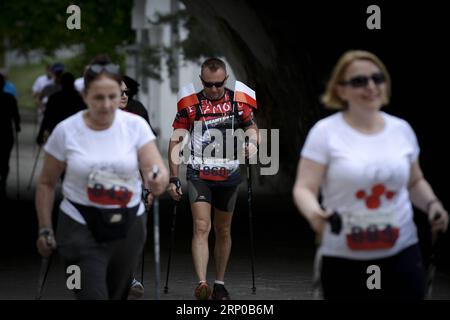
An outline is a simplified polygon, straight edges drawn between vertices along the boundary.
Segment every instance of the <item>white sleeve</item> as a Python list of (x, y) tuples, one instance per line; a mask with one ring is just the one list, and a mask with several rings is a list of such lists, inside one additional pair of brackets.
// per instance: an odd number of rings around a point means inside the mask
[(40, 79), (42, 78), (38, 77), (35, 81), (32, 87), (32, 92), (35, 93), (39, 92), (40, 90), (41, 85), (40, 84)]
[(328, 164), (329, 160), (329, 151), (327, 139), (326, 129), (323, 122), (317, 122), (312, 128), (309, 132), (307, 136), (306, 140), (301, 152), (301, 156), (317, 162), (324, 165)]
[(60, 124), (55, 127), (44, 146), (44, 150), (58, 160), (66, 163), (66, 145), (65, 140), (66, 140), (64, 127)]
[(138, 116), (136, 116), (136, 120), (134, 124), (136, 125), (136, 130), (137, 134), (136, 139), (136, 143), (137, 149), (140, 149), (143, 145), (156, 139), (156, 138), (153, 132), (148, 124), (142, 117)]
[(404, 121), (404, 130), (407, 138), (410, 143), (411, 143), (412, 147), (412, 152), (409, 156), (410, 163), (412, 163), (416, 162), (418, 158), (420, 153), (420, 149), (416, 135), (414, 131), (410, 125), (407, 121)]

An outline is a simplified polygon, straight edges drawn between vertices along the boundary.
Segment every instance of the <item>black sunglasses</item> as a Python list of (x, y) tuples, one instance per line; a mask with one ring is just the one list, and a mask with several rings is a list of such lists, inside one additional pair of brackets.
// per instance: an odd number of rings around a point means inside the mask
[(370, 76), (356, 76), (346, 81), (339, 82), (341, 83), (339, 84), (345, 85), (349, 85), (354, 88), (358, 88), (367, 87), (371, 79), (375, 83), (373, 84), (379, 85), (386, 82), (386, 79), (383, 73), (379, 72), (381, 73), (375, 73)]
[(204, 86), (204, 87), (208, 88), (212, 88), (213, 86), (217, 88), (218, 88), (222, 87), (227, 79), (227, 77), (221, 82), (207, 82), (205, 81), (200, 77), (201, 80)]
[(120, 68), (119, 65), (113, 64), (99, 65), (101, 64), (94, 64), (89, 66), (88, 70), (96, 74), (103, 73), (101, 72), (106, 72), (112, 74), (117, 75), (121, 74), (119, 72)]
[(122, 90), (121, 93), (121, 97), (122, 97), (126, 96), (124, 95), (129, 96), (129, 89), (125, 89), (127, 90)]

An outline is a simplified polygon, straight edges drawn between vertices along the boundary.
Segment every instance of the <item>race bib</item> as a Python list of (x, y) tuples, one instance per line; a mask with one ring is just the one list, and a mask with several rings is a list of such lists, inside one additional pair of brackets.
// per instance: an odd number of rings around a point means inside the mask
[(95, 171), (90, 174), (88, 180), (87, 192), (89, 200), (95, 204), (106, 205), (119, 205), (122, 207), (126, 207), (133, 195), (133, 186), (134, 178), (124, 178), (117, 175), (117, 174), (105, 171)]
[(212, 165), (206, 165), (202, 164), (201, 166), (200, 164), (199, 178), (203, 180), (218, 181), (224, 181), (228, 180), (229, 174), (229, 172), (227, 168), (222, 166)]
[(398, 222), (393, 211), (385, 210), (374, 210), (374, 211), (358, 213), (349, 213), (343, 215), (346, 240), (348, 247), (352, 250), (367, 250), (388, 249), (394, 246), (400, 234), (400, 230)]

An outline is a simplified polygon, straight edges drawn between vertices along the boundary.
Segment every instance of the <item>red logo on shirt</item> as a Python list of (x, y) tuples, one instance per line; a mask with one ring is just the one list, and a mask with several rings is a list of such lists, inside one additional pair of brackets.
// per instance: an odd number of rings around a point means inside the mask
[(88, 197), (90, 201), (97, 204), (106, 205), (120, 205), (121, 207), (125, 207), (131, 199), (132, 193), (126, 188), (122, 186), (118, 186), (114, 185), (107, 189), (103, 184), (96, 183), (92, 188), (88, 186)]
[[(362, 225), (354, 224), (346, 235), (347, 245), (352, 250), (369, 250), (388, 249), (394, 246), (400, 234), (400, 230), (397, 225), (388, 219), (384, 222), (374, 221), (369, 220), (368, 225)], [(389, 189), (383, 184), (379, 183), (373, 185), (370, 189), (370, 194), (363, 189), (359, 190), (355, 193), (355, 197), (359, 200), (363, 200), (366, 206), (369, 210), (373, 210), (377, 209), (381, 206), (383, 197), (390, 202), (397, 193)], [(375, 211), (373, 215), (377, 216), (377, 211)], [(366, 218), (370, 219), (370, 215)]]
[(387, 189), (384, 184), (374, 184), (371, 189), (371, 194), (367, 194), (365, 190), (359, 190), (355, 193), (355, 197), (360, 200), (365, 200), (365, 204), (368, 209), (378, 209), (381, 205), (381, 200), (382, 196), (385, 196), (387, 200), (392, 200), (396, 193), (396, 192)]

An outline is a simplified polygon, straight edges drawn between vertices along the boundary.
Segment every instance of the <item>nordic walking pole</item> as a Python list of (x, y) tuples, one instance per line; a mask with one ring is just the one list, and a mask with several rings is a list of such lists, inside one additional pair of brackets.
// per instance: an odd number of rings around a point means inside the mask
[[(49, 271), (51, 264), (53, 253), (54, 252), (52, 252), (49, 257), (42, 257), (40, 270), (38, 280), (37, 291), (36, 293), (35, 300), (41, 300), (43, 291), (45, 284)], [(51, 247), (54, 240), (53, 235), (52, 236), (51, 234), (46, 236), (46, 241), (48, 246)]]
[(166, 277), (164, 289), (164, 293), (167, 294), (168, 292), (168, 285), (170, 269), (171, 261), (172, 250), (173, 248), (175, 236), (176, 216), (177, 208), (178, 204), (176, 201), (174, 204), (171, 231), (171, 237), (169, 249), (168, 263), (167, 266)]
[(250, 242), (251, 260), (252, 282), (252, 294), (256, 294), (255, 279), (254, 262), (255, 258), (254, 245), (253, 226), (252, 211), (252, 184), (251, 169), (250, 164), (247, 164), (247, 179), (248, 191), (247, 189), (249, 216), (249, 228)]
[[(39, 119), (39, 106), (40, 105), (36, 104), (35, 121), (34, 120), (33, 133), (33, 137), (36, 137), (36, 135)], [(33, 148), (32, 152), (33, 156), (35, 154), (35, 150), (36, 144), (33, 144)]]
[(20, 174), (19, 169), (20, 171), (19, 160), (19, 145), (18, 132), (16, 128), (15, 132), (16, 148), (16, 166), (17, 170), (16, 171), (17, 189), (17, 200), (20, 200)]
[[(432, 248), (429, 265), (428, 266), (426, 274), (426, 292), (425, 299), (428, 300), (432, 300), (433, 285), (434, 277), (435, 279), (436, 267), (436, 253), (438, 245), (441, 241), (442, 236), (442, 232), (440, 232), (436, 235), (432, 235)], [(440, 214), (437, 214), (434, 219), (436, 220), (440, 218)]]
[[(159, 198), (155, 196), (153, 203), (153, 216), (154, 238), (154, 246), (155, 268), (155, 300), (160, 300), (160, 244), (159, 239), (160, 241), (159, 228)], [(153, 168), (153, 180), (158, 176), (159, 170), (158, 166), (154, 165)]]
[[(144, 270), (145, 262), (144, 264), (145, 252), (145, 242), (142, 250), (141, 263), (141, 283), (143, 286), (144, 282)], [(150, 190), (144, 188), (143, 190), (142, 197), (145, 205), (145, 209), (148, 215), (150, 209), (147, 205), (147, 198), (150, 193)], [(144, 179), (141, 171), (139, 169), (140, 177), (141, 175), (141, 180), (144, 181)]]
[[(142, 250), (141, 263), (141, 283), (143, 286), (144, 282), (144, 278), (145, 258), (145, 242)], [(143, 198), (145, 205), (145, 209), (148, 215), (150, 208), (147, 207), (147, 198), (149, 193), (143, 191), (144, 193)], [(141, 176), (142, 178), (142, 174), (141, 172)]]
[(34, 178), (34, 176), (37, 164), (39, 160), (40, 153), (42, 148), (43, 147), (39, 146), (37, 155), (36, 156), (35, 160), (31, 174), (27, 188), (27, 190), (30, 190), (33, 178)]
[(144, 243), (144, 247), (142, 251), (141, 270), (141, 283), (143, 286), (144, 280), (144, 266), (145, 250), (145, 245)]
[(43, 291), (45, 284), (49, 271), (51, 263), (51, 258), (52, 256), (45, 258), (43, 256), (41, 263), (41, 264), (38, 281), (37, 291), (36, 295), (35, 300), (41, 300)]
[[(171, 234), (171, 238), (170, 242), (169, 251), (168, 261), (166, 275), (166, 280), (164, 288), (164, 293), (167, 294), (168, 292), (168, 287), (169, 277), (171, 262), (172, 251), (174, 246), (175, 240), (176, 217), (177, 213), (178, 201), (175, 201), (174, 206), (172, 219)], [(178, 193), (181, 187), (181, 185), (179, 179), (176, 183), (176, 189)]]

